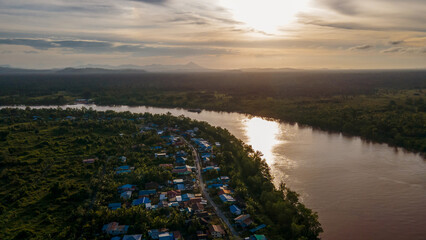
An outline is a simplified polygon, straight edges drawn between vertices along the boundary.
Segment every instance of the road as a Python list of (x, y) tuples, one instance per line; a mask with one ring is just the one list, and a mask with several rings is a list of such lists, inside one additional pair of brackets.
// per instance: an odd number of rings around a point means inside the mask
[[(228, 219), (223, 213), (220, 208), (216, 205), (209, 195), (209, 194), (205, 187), (201, 172), (201, 164), (200, 166), (201, 161), (197, 151), (196, 150), (188, 141), (184, 140), (192, 150), (195, 158), (195, 162), (197, 169), (197, 176), (199, 183), (200, 189), (204, 196), (207, 200), (213, 207), (216, 213), (228, 227), (230, 230), (233, 236), (238, 238), (239, 240), (239, 235), (238, 233), (231, 224)], [(183, 136), (182, 139), (184, 139)]]

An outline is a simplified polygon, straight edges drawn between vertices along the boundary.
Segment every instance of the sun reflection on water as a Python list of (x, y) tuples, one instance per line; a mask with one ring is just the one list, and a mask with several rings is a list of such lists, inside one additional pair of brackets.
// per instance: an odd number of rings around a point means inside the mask
[(257, 117), (243, 119), (243, 123), (245, 127), (246, 133), (248, 139), (247, 143), (253, 147), (253, 149), (257, 150), (262, 152), (264, 157), (269, 165), (273, 164), (274, 162), (273, 148), (282, 142), (278, 138), (280, 132), (280, 128), (277, 122), (270, 121)]
[[(263, 157), (271, 168), (271, 173), (274, 177), (274, 183), (278, 184), (282, 181), (286, 182), (288, 179), (287, 170), (291, 169), (295, 167), (295, 162), (285, 156), (278, 148), (284, 148), (287, 141), (282, 135), (292, 135), (288, 130), (278, 123), (279, 122), (266, 120), (258, 117), (253, 117), (251, 118), (245, 118), (242, 122), (244, 126), (245, 132), (247, 138), (246, 142), (253, 147), (254, 150), (261, 151), (263, 155)], [(276, 154), (278, 150), (279, 154)]]

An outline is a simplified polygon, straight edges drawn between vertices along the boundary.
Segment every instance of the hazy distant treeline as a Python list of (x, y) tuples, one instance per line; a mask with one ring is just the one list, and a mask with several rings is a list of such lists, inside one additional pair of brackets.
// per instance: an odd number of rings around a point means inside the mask
[(149, 91), (202, 91), (217, 92), (234, 95), (248, 95), (278, 97), (316, 96), (349, 95), (364, 93), (373, 93), (376, 89), (383, 88), (395, 89), (422, 88), (426, 87), (426, 71), (305, 71), (301, 72), (267, 73), (228, 72), (212, 73), (156, 73), (134, 74), (113, 74), (109, 75), (95, 74), (88, 74), (84, 75), (74, 74), (1, 75), (0, 76), (0, 96), (16, 94), (34, 96), (51, 94), (60, 91), (67, 91), (72, 93), (79, 94), (83, 92), (87, 94), (97, 92), (112, 91), (118, 94), (122, 92)]

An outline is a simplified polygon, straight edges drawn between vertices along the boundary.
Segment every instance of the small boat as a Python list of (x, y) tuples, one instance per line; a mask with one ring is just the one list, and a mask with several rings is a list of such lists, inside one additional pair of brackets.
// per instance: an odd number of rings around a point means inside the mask
[(199, 109), (188, 109), (189, 112), (194, 112), (199, 113), (203, 110)]

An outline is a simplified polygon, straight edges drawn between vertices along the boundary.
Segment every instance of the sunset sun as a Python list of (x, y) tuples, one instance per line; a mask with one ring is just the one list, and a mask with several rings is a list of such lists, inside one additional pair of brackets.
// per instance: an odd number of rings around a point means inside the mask
[(221, 5), (231, 12), (236, 21), (238, 21), (255, 30), (271, 34), (277, 33), (281, 27), (291, 24), (296, 20), (297, 14), (305, 10), (306, 10), (309, 0), (288, 1), (278, 0), (235, 0), (231, 1), (227, 0), (221, 0)]

